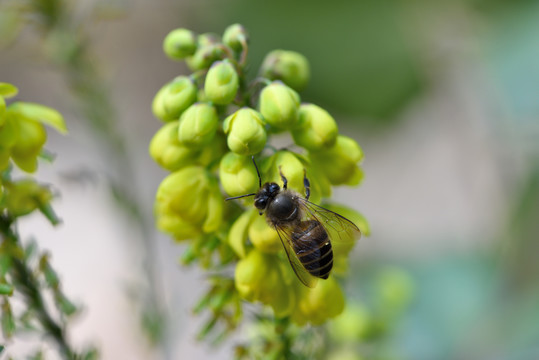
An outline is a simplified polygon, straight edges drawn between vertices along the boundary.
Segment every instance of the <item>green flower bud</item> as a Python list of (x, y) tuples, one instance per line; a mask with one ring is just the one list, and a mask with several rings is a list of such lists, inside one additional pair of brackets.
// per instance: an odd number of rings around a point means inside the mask
[(280, 80), (295, 90), (300, 91), (304, 89), (309, 80), (310, 72), (308, 60), (302, 55), (294, 51), (274, 50), (268, 54), (264, 60), (260, 71), (260, 75), (271, 80)]
[(332, 339), (341, 342), (348, 342), (352, 343), (361, 340), (368, 332), (371, 319), (367, 309), (363, 305), (355, 303), (356, 304), (348, 304), (343, 312), (330, 323), (329, 331)]
[[(334, 229), (328, 227), (329, 236), (334, 239), (340, 239), (332, 243), (334, 258), (333, 273), (337, 275), (345, 275), (348, 271), (348, 255), (355, 245), (357, 239), (350, 234), (342, 233), (337, 234)], [(331, 204), (323, 204), (324, 207), (341, 215), (348, 219), (352, 222), (357, 225), (361, 232), (361, 236), (370, 236), (370, 231), (368, 223), (364, 216), (358, 212), (350, 208), (343, 205)]]
[(157, 191), (155, 209), (157, 220), (157, 225), (162, 231), (170, 233), (178, 240), (192, 238), (195, 234), (210, 233), (217, 230), (221, 225), (222, 221), (224, 200), (221, 195), (217, 180), (210, 172), (199, 166), (188, 166), (167, 176), (161, 183)]
[(193, 71), (201, 70), (209, 68), (215, 61), (220, 60), (226, 58), (226, 54), (222, 46), (219, 42), (218, 36), (214, 34), (203, 34), (198, 37), (198, 46), (197, 50), (194, 55), (186, 59), (186, 62), (190, 69)]
[(256, 192), (258, 188), (258, 176), (252, 162), (250, 157), (241, 155), (229, 151), (222, 159), (220, 163), (220, 178), (224, 191), (230, 196), (236, 196)]
[(162, 167), (170, 171), (174, 171), (186, 166), (196, 163), (196, 158), (199, 152), (181, 144), (178, 137), (179, 121), (175, 121), (166, 124), (159, 129), (153, 137), (149, 146), (149, 152), (152, 158)]
[(195, 34), (191, 31), (183, 28), (179, 28), (172, 31), (165, 37), (163, 44), (163, 49), (166, 55), (170, 58), (176, 60), (180, 60), (185, 58), (194, 54), (197, 49), (197, 42)]
[(10, 98), (16, 96), (18, 93), (18, 88), (11, 84), (10, 83), (0, 82), (0, 96), (4, 98)]
[(259, 108), (261, 113), (269, 124), (278, 129), (288, 129), (294, 127), (298, 119), (298, 111), (300, 103), (299, 95), (293, 90), (278, 80), (265, 87), (262, 91), (261, 90)]
[(177, 120), (184, 111), (196, 101), (198, 91), (196, 86), (190, 78), (183, 76), (179, 76), (161, 88), (155, 96), (152, 105), (152, 111), (155, 116), (163, 121)]
[(265, 123), (261, 114), (254, 110), (249, 108), (242, 108), (226, 118), (223, 125), (223, 129), (227, 137), (227, 144), (230, 150), (241, 155), (252, 155), (261, 151), (265, 146), (267, 139), (267, 135), (264, 126)]
[(344, 296), (340, 287), (334, 277), (330, 277), (326, 280), (318, 281), (317, 286), (313, 288), (308, 288), (304, 286), (299, 286), (295, 289), (299, 292), (297, 305), (292, 314), (292, 320), (299, 325), (303, 325), (309, 322), (314, 325), (322, 325), (327, 319), (335, 317), (343, 311), (344, 307)]
[(279, 253), (283, 247), (280, 240), (278, 233), (273, 228), (268, 225), (264, 216), (257, 216), (252, 222), (249, 228), (249, 238), (252, 244), (259, 250), (266, 253)]
[(331, 351), (329, 354), (327, 360), (364, 360), (365, 358), (359, 354), (358, 354), (356, 349), (354, 348), (341, 348)]
[(412, 278), (404, 271), (398, 268), (388, 267), (381, 272), (377, 277), (378, 293), (380, 307), (391, 313), (395, 313), (401, 311), (403, 307), (407, 305), (413, 297), (414, 289), (414, 283)]
[(43, 125), (36, 121), (22, 117), (18, 117), (16, 124), (18, 128), (18, 137), (16, 142), (11, 149), (11, 156), (18, 167), (27, 172), (34, 172), (37, 168), (37, 157), (46, 141), (47, 135)]
[(51, 200), (53, 196), (49, 189), (38, 184), (32, 179), (26, 179), (4, 185), (6, 193), (5, 200), (6, 204), (5, 205), (11, 216), (17, 217), (26, 215), (37, 209), (41, 208)]
[(0, 97), (0, 126), (3, 126), (5, 122), (5, 112), (6, 106), (4, 98), (1, 95)]
[[(7, 169), (9, 165), (10, 153), (9, 149), (1, 148), (0, 146), (0, 171), (3, 171)], [(1, 193), (0, 195), (1, 197)]]
[(249, 254), (238, 262), (235, 272), (235, 284), (240, 296), (251, 302), (260, 301), (265, 304), (272, 306), (276, 315), (280, 317), (289, 315), (293, 309), (295, 304), (295, 293), (285, 282), (280, 265), (281, 261), (277, 256), (262, 253), (253, 248)]
[(15, 145), (19, 136), (19, 128), (17, 124), (19, 116), (17, 116), (12, 112), (8, 109), (6, 113), (4, 125), (0, 127), (0, 147), (5, 149), (9, 149)]
[(179, 121), (174, 121), (164, 125), (161, 129), (158, 130), (152, 139), (149, 146), (149, 152), (152, 158), (162, 167), (170, 171), (178, 170), (189, 165), (198, 165), (207, 166), (219, 159), (222, 153), (226, 151), (226, 141), (222, 135), (215, 137), (211, 144), (205, 146), (201, 149), (194, 149), (186, 146), (179, 141), (178, 131), (179, 125)]
[(292, 135), (296, 144), (312, 151), (320, 150), (324, 148), (328, 148), (334, 145), (336, 141), (338, 133), (337, 125), (334, 119), (328, 112), (314, 104), (301, 104), (299, 111), (299, 120), (297, 126), (292, 131)]
[(235, 51), (238, 52), (242, 51), (244, 47), (248, 41), (248, 36), (247, 32), (244, 27), (240, 24), (234, 24), (227, 27), (223, 35), (223, 43), (230, 47)]
[(214, 33), (203, 33), (198, 36), (197, 40), (199, 47), (210, 45), (215, 45), (219, 44), (220, 40), (220, 36), (218, 34)]
[(310, 157), (314, 166), (319, 167), (321, 172), (325, 174), (329, 180), (334, 185), (340, 185), (344, 184), (351, 185), (357, 185), (363, 177), (363, 173), (357, 164), (363, 159), (363, 153), (356, 141), (351, 138), (345, 136), (339, 135), (334, 146), (328, 149), (310, 153)]
[[(287, 179), (289, 188), (294, 190), (301, 194), (304, 194), (304, 172), (307, 168), (307, 160), (302, 156), (287, 150), (280, 150), (270, 157), (263, 160), (261, 165), (261, 169), (264, 174), (263, 177), (265, 181), (275, 182), (282, 186), (282, 181), (279, 172), (279, 168)], [(321, 195), (318, 193), (311, 192), (311, 201), (318, 202)], [(307, 172), (307, 176), (309, 177), (311, 173)]]
[(246, 246), (245, 246), (248, 236), (248, 229), (254, 216), (258, 215), (254, 209), (253, 210), (244, 212), (243, 214), (239, 216), (230, 229), (228, 235), (227, 240), (230, 246), (234, 251), (238, 257), (243, 258), (246, 256)]
[(181, 116), (179, 124), (179, 141), (186, 146), (194, 148), (199, 148), (211, 142), (215, 136), (219, 123), (218, 115), (214, 107), (206, 103), (196, 103), (188, 108)]
[(239, 84), (239, 79), (233, 65), (227, 59), (213, 63), (205, 79), (204, 90), (207, 98), (216, 104), (223, 105), (231, 103), (234, 99), (238, 90)]

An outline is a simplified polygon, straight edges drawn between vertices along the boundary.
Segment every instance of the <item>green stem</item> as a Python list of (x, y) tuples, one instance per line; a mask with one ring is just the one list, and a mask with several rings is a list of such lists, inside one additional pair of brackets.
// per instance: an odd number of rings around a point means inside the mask
[[(64, 328), (57, 322), (52, 317), (46, 307), (43, 297), (40, 290), (39, 283), (34, 274), (25, 261), (18, 257), (13, 256), (12, 259), (12, 274), (14, 281), (15, 289), (22, 294), (28, 307), (33, 309), (46, 334), (50, 336), (54, 341), (65, 359), (75, 359), (75, 353), (68, 344)], [(11, 241), (15, 246), (19, 246), (20, 242), (18, 237), (12, 227), (12, 220), (4, 215), (0, 219), (0, 230), (4, 241)]]

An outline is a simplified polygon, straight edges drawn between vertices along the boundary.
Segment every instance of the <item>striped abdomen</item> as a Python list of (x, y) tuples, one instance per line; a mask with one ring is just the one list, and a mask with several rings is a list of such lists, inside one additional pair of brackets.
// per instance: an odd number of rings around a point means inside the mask
[(306, 270), (312, 275), (323, 279), (327, 279), (332, 268), (333, 262), (333, 254), (331, 244), (327, 233), (321, 223), (315, 220), (307, 220), (301, 222), (292, 234), (292, 240), (293, 248), (298, 258)]

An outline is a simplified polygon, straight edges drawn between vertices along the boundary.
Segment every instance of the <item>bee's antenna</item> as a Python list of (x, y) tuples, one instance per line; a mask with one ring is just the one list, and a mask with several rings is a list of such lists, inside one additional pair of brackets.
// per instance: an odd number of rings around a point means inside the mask
[(252, 160), (254, 165), (257, 172), (257, 173), (259, 180), (259, 187), (262, 187), (261, 181), (261, 177), (259, 171), (259, 170), (255, 161), (254, 156), (253, 154), (252, 156)]
[(237, 199), (245, 197), (252, 196), (256, 195), (256, 193), (253, 193), (249, 194), (233, 197), (226, 198), (225, 201)]

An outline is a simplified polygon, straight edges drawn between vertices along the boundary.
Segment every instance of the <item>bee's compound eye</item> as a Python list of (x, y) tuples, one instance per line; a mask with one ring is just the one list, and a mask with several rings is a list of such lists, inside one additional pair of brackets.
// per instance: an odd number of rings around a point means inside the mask
[(264, 210), (266, 207), (267, 203), (267, 199), (263, 198), (256, 198), (254, 202), (255, 207), (260, 210)]

